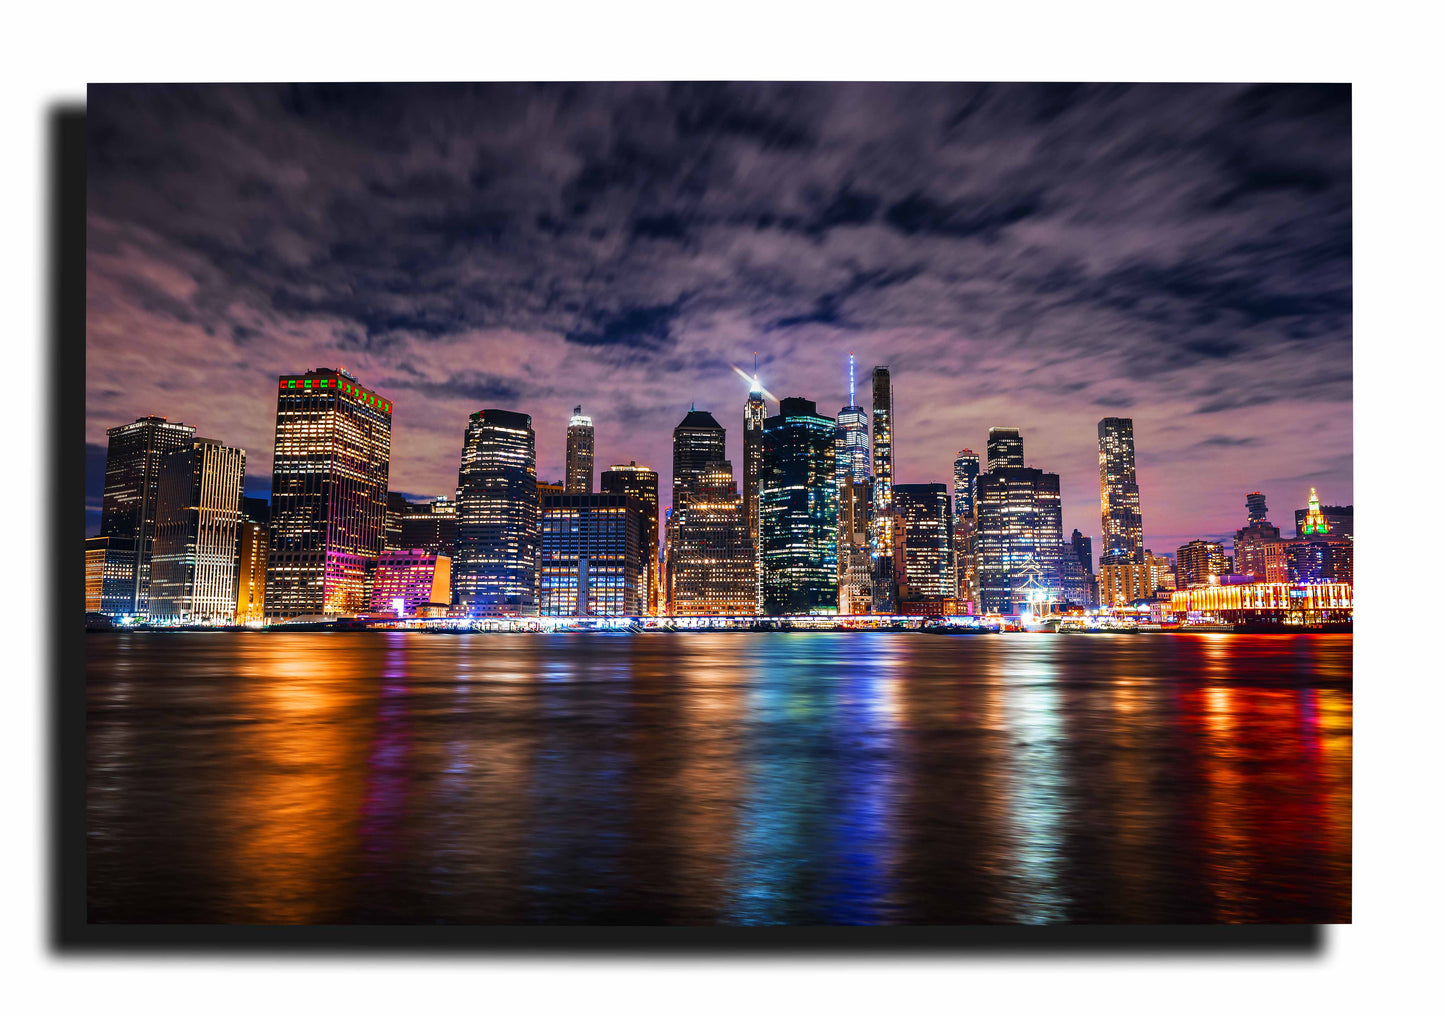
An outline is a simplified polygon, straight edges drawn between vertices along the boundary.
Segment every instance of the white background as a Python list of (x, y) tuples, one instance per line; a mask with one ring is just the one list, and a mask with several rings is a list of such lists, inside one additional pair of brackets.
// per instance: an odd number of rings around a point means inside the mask
[[(496, 11), (478, 3), (190, 3), (14, 4), (4, 16), (0, 245), (4, 258), (7, 433), (3, 454), (5, 656), (4, 733), (4, 965), (2, 1006), (14, 1013), (490, 1011), (870, 1011), (1284, 1013), (1424, 1011), (1441, 1003), (1435, 970), (1441, 937), (1440, 652), (1424, 645), (1439, 626), (1445, 492), (1436, 433), (1445, 386), (1441, 371), (1442, 126), (1438, 16), (1422, 3), (993, 3), (980, 10), (957, 3), (552, 3), (527, 15), (519, 2)], [(783, 79), (1348, 81), (1354, 84), (1357, 503), (1360, 523), (1355, 832), (1354, 925), (1328, 929), (1322, 952), (1307, 956), (952, 956), (521, 958), (335, 956), (101, 958), (53, 953), (47, 943), (44, 682), (48, 677), (35, 607), (47, 601), (48, 561), (34, 525), (48, 513), (38, 493), (48, 446), (40, 429), (45, 333), (45, 112), (58, 99), (83, 99), (86, 81)]]

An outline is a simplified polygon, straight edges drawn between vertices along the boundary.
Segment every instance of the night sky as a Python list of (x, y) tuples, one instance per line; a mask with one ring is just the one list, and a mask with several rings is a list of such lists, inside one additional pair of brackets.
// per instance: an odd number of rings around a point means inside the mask
[(1134, 418), (1146, 546), (1162, 553), (1194, 537), (1222, 537), (1244, 523), (1244, 492), (1264, 489), (1274, 521), (1288, 532), (1312, 485), (1328, 505), (1352, 503), (1351, 111), (1349, 86), (561, 85), (90, 88), (88, 107), (87, 492), (89, 532), (98, 526), (106, 428), (153, 412), (247, 449), (248, 493), (269, 490), (277, 374), (342, 366), (395, 403), (390, 487), (416, 496), (453, 495), (467, 414), (488, 406), (529, 412), (537, 434), (539, 479), (562, 479), (566, 421), (578, 402), (596, 423), (597, 469), (633, 459), (654, 467), (669, 490), (672, 430), (694, 402), (726, 425), (734, 471), (741, 470), (741, 416), (755, 351), (763, 385), (776, 396), (804, 395), (831, 417), (846, 401), (847, 353), (856, 352), (862, 405), (872, 365), (889, 364), (895, 384), (897, 482), (948, 482), (958, 449), (984, 450), (989, 426), (1020, 426), (1028, 463), (1062, 474), (1065, 529), (1100, 538), (1096, 421), (1111, 414)]

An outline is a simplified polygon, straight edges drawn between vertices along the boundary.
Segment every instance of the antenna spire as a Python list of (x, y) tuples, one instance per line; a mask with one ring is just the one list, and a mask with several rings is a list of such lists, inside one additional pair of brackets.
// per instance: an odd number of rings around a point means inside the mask
[(849, 407), (856, 405), (855, 386), (855, 376), (854, 353), (850, 350), (849, 359)]

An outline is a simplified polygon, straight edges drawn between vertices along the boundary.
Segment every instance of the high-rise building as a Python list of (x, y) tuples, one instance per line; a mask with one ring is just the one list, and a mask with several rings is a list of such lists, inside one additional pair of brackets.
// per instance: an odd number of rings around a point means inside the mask
[(725, 460), (710, 464), (694, 482), (692, 494), (683, 507), (672, 514), (669, 560), (671, 614), (682, 616), (732, 616), (756, 614), (757, 605), (756, 555), (747, 527), (747, 517), (734, 480), (731, 463)]
[(631, 496), (639, 502), (642, 514), (643, 544), (642, 612), (650, 616), (659, 614), (661, 593), (661, 579), (659, 563), (659, 479), (656, 471), (646, 466), (640, 466), (633, 460), (626, 464), (615, 464), (601, 474), (600, 489), (602, 493)]
[(1059, 475), (1034, 468), (994, 465), (990, 454), (990, 469), (980, 476), (975, 511), (977, 535), (977, 565), (981, 608), (985, 613), (1018, 614), (1027, 592), (1029, 597), (1039, 594), (1051, 599), (1063, 599), (1061, 563), (1063, 553), (1061, 501)]
[(438, 496), (426, 502), (410, 505), (408, 510), (401, 518), (401, 528), (398, 546), (393, 549), (410, 550), (424, 550), (436, 555), (452, 558), (455, 553), (457, 523), (456, 500)]
[(978, 568), (978, 544), (976, 518), (971, 514), (967, 516), (957, 516), (954, 533), (955, 570), (956, 576), (956, 596), (959, 612), (972, 614), (981, 610)]
[(893, 432), (895, 423), (894, 400), (889, 369), (885, 366), (875, 366), (872, 374), (873, 452), (873, 469), (872, 502), (870, 523), (872, 530), (870, 540), (874, 573), (872, 579), (872, 607), (875, 614), (894, 614), (898, 604), (898, 580), (894, 536), (899, 527), (892, 508), (892, 493), (894, 478)]
[(583, 495), (565, 494), (542, 499), (541, 615), (545, 616), (574, 617), (640, 617), (645, 597), (644, 574), (645, 543), (642, 502), (625, 494), (602, 493)]
[(234, 623), (236, 606), (236, 563), (246, 451), (224, 445), (216, 440), (194, 438), (189, 446), (170, 451), (162, 459), (158, 485), (157, 520), (152, 569), (149, 616), (154, 620), (197, 623)]
[(961, 520), (973, 518), (980, 464), (979, 455), (968, 448), (964, 448), (958, 454), (954, 463), (953, 507), (955, 523)]
[(383, 533), (383, 551), (400, 549), (402, 545), (403, 520), (414, 511), (414, 505), (400, 492), (388, 491), (386, 499), (386, 509)]
[(709, 412), (696, 410), (695, 405), (674, 430), (673, 447), (672, 508), (677, 509), (684, 504), (697, 479), (712, 463), (726, 460), (725, 430)]
[(236, 592), (235, 623), (241, 625), (259, 625), (265, 621), (265, 586), (269, 539), (268, 527), (243, 512), (243, 517), (239, 523), (236, 568)]
[(1100, 559), (1104, 563), (1143, 562), (1142, 525), (1135, 461), (1135, 446), (1132, 420), (1127, 418), (1104, 418), (1098, 422), (1100, 489), (1103, 540)]
[(484, 409), (471, 414), (466, 432), (458, 482), (456, 554), (452, 565), (453, 603), (469, 616), (536, 616), (538, 609), (538, 580), (540, 521), (534, 433), (529, 415), (500, 409)]
[(1074, 529), (1064, 556), (1066, 567), (1065, 577), (1065, 598), (1076, 605), (1088, 607), (1095, 605), (1098, 599), (1094, 570), (1091, 538)]
[(444, 615), (450, 599), (451, 586), (449, 557), (421, 548), (384, 551), (378, 560), (370, 607), (372, 614), (394, 614), (399, 617), (416, 617), (431, 613)]
[(841, 494), (844, 476), (852, 476), (855, 482), (860, 484), (871, 475), (871, 461), (869, 439), (868, 411), (856, 404), (855, 365), (853, 354), (849, 355), (849, 403), (841, 409), (838, 415), (835, 448), (836, 455), (837, 483)]
[(1261, 491), (1246, 493), (1246, 502), (1248, 517), (1248, 526), (1260, 522), (1267, 521), (1268, 513), (1266, 497)]
[(763, 427), (767, 414), (765, 396), (755, 372), (745, 408), (743, 438), (743, 502), (748, 521), (750, 539), (756, 551), (758, 544), (758, 495), (762, 461)]
[(1342, 583), (1353, 584), (1353, 542), (1342, 537), (1327, 537), (1322, 539), (1300, 538), (1288, 542), (1286, 549), (1290, 582), (1299, 585), (1315, 585), (1323, 583)]
[(1019, 428), (1003, 427), (994, 427), (989, 430), (987, 442), (987, 470), (991, 472), (998, 468), (1023, 468), (1025, 464), (1022, 436)]
[(1311, 487), (1307, 508), (1297, 509), (1295, 513), (1296, 537), (1305, 537), (1329, 535), (1353, 540), (1353, 506), (1325, 506), (1321, 505), (1316, 489)]
[(1195, 539), (1177, 549), (1177, 582), (1180, 588), (1193, 588), (1211, 584), (1211, 578), (1217, 583), (1218, 577), (1229, 573), (1223, 546), (1217, 542)]
[(593, 490), (594, 452), (594, 432), (592, 418), (582, 414), (580, 405), (575, 408), (567, 429), (565, 494), (591, 494)]
[(839, 541), (838, 556), (839, 612), (850, 616), (872, 613), (872, 583), (873, 573), (870, 532), (871, 476), (857, 481), (851, 473), (844, 474), (839, 504)]
[(957, 585), (953, 562), (951, 501), (947, 486), (942, 483), (895, 484), (893, 491), (895, 513), (904, 521), (904, 572), (899, 575), (900, 603), (919, 602), (937, 606), (937, 610), (930, 613), (955, 614)]
[(333, 617), (358, 614), (369, 609), (371, 578), (383, 545), (391, 443), (392, 403), (343, 370), (320, 369), (280, 376), (273, 462), (270, 539), (266, 585), (266, 616), (277, 619), (313, 615)]
[(1155, 555), (1150, 549), (1144, 549), (1144, 564), (1149, 570), (1151, 587), (1156, 595), (1163, 592), (1173, 592), (1177, 587), (1177, 577), (1175, 563), (1166, 555)]
[(1145, 562), (1124, 561), (1116, 563), (1104, 563), (1100, 565), (1098, 576), (1099, 602), (1104, 607), (1123, 607), (1152, 599), (1155, 591), (1155, 571)]
[(86, 613), (101, 613), (105, 574), (108, 555), (109, 537), (97, 536), (87, 538), (85, 542), (85, 583), (84, 592)]
[(144, 617), (148, 614), (152, 559), (154, 547), (159, 476), (162, 457), (171, 451), (190, 446), (195, 428), (153, 416), (109, 429), (100, 535), (108, 538), (107, 561), (103, 569), (102, 612), (108, 615)]
[(814, 402), (801, 398), (782, 399), (778, 415), (765, 421), (760, 513), (763, 612), (770, 615), (836, 612), (838, 607), (837, 568), (838, 508), (836, 478), (835, 420), (818, 414)]

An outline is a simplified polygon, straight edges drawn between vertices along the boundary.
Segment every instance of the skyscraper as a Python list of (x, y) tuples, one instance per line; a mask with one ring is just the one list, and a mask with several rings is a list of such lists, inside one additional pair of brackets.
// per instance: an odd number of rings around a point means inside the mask
[(849, 403), (840, 410), (837, 419), (836, 454), (837, 483), (841, 493), (844, 477), (851, 475), (857, 484), (870, 476), (870, 460), (868, 410), (856, 404), (855, 371), (854, 357), (850, 352), (849, 361)]
[(457, 545), (452, 571), (453, 603), (470, 616), (535, 616), (537, 612), (540, 520), (536, 475), (535, 437), (529, 415), (500, 409), (485, 409), (471, 414), (466, 432), (458, 480)]
[(844, 474), (839, 503), (839, 545), (838, 552), (839, 612), (848, 615), (869, 614), (872, 610), (872, 589), (873, 573), (870, 532), (871, 476), (857, 481), (850, 472)]
[(870, 541), (873, 561), (872, 602), (874, 613), (891, 614), (897, 609), (897, 577), (895, 564), (894, 534), (898, 527), (892, 510), (892, 492), (894, 473), (893, 447), (894, 406), (890, 372), (886, 366), (875, 366), (872, 377), (873, 449), (872, 532)]
[(928, 613), (955, 613), (956, 589), (952, 545), (952, 518), (948, 488), (942, 483), (896, 484), (894, 488), (894, 510), (903, 519), (905, 570), (899, 577), (900, 604), (925, 603), (937, 608)]
[(992, 465), (979, 479), (976, 508), (977, 556), (981, 607), (985, 612), (1006, 614), (1019, 613), (1023, 591), (1031, 586), (1051, 598), (1062, 598), (1061, 560), (1063, 549), (1059, 475), (1034, 468)]
[(1195, 539), (1177, 549), (1177, 582), (1180, 588), (1188, 589), (1209, 585), (1213, 578), (1216, 582), (1218, 577), (1230, 573), (1223, 547), (1219, 542)]
[(159, 475), (163, 455), (190, 445), (195, 428), (153, 416), (109, 429), (100, 535), (108, 538), (106, 562), (102, 569), (101, 612), (111, 616), (146, 616), (147, 610), (156, 525)]
[(757, 611), (756, 555), (747, 528), (747, 519), (734, 482), (731, 462), (713, 462), (695, 481), (691, 497), (672, 517), (669, 555), (671, 613), (683, 616), (724, 616), (751, 615)]
[(987, 441), (987, 468), (990, 472), (1000, 467), (1023, 468), (1025, 464), (1022, 436), (1018, 428), (1004, 427), (990, 428)]
[(594, 450), (594, 432), (591, 418), (582, 414), (580, 404), (575, 408), (567, 429), (565, 492), (569, 494), (589, 494), (593, 492)]
[(402, 516), (400, 537), (396, 549), (407, 550), (423, 550), (451, 559), (455, 553), (457, 524), (456, 501), (445, 497), (438, 497), (426, 502), (412, 505), (407, 513)]
[(710, 464), (726, 460), (725, 430), (709, 412), (696, 410), (695, 405), (674, 430), (673, 449), (672, 506), (676, 510), (684, 504), (693, 485)]
[(543, 616), (578, 617), (628, 617), (641, 615), (644, 597), (644, 566), (643, 503), (626, 494), (600, 493), (550, 495), (542, 499), (540, 590), (540, 611)]
[(1246, 493), (1246, 501), (1248, 517), (1247, 525), (1252, 525), (1258, 522), (1267, 521), (1268, 513), (1265, 495), (1259, 491)]
[(369, 609), (371, 575), (383, 546), (390, 458), (392, 402), (363, 386), (346, 371), (322, 368), (280, 377), (273, 461), (270, 540), (266, 586), (267, 617), (282, 618), (310, 615), (337, 616), (357, 614)]
[(236, 570), (236, 588), (235, 623), (241, 625), (262, 624), (265, 619), (265, 585), (269, 537), (268, 527), (250, 517), (243, 516), (239, 528)]
[(1142, 523), (1135, 463), (1135, 446), (1132, 420), (1127, 418), (1103, 418), (1098, 424), (1100, 491), (1103, 543), (1101, 549), (1101, 564), (1143, 563)]
[(755, 372), (747, 401), (745, 405), (743, 439), (743, 504), (748, 521), (749, 535), (756, 549), (758, 543), (758, 496), (762, 459), (763, 437), (763, 427), (767, 414), (765, 396)]
[(152, 619), (185, 622), (233, 623), (236, 610), (236, 564), (246, 452), (210, 439), (193, 439), (190, 447), (173, 450), (163, 456), (158, 487), (157, 516), (149, 614)]
[(767, 614), (834, 613), (838, 608), (837, 544), (838, 510), (836, 477), (835, 420), (817, 414), (815, 402), (800, 398), (781, 399), (779, 414), (765, 421), (760, 513), (763, 612)]
[(638, 465), (635, 460), (625, 464), (615, 464), (601, 474), (600, 489), (602, 493), (632, 496), (641, 505), (644, 549), (642, 600), (641, 610), (648, 615), (658, 615), (660, 605), (661, 581), (659, 562), (659, 480), (657, 472), (648, 467)]
[(980, 472), (980, 462), (978, 454), (965, 447), (958, 454), (954, 463), (953, 508), (955, 521), (963, 519), (972, 519), (977, 490), (977, 483)]

